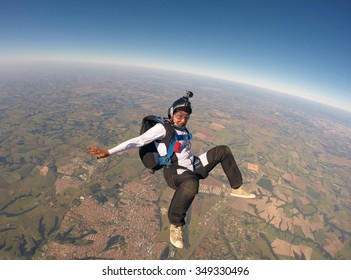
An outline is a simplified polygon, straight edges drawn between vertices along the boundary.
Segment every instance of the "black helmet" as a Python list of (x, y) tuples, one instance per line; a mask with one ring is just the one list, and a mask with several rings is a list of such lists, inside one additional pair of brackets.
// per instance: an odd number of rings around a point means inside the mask
[(181, 110), (182, 110), (190, 114), (192, 113), (191, 103), (189, 100), (189, 98), (193, 97), (193, 92), (187, 90), (183, 97), (182, 97), (174, 102), (170, 108), (168, 110), (168, 117), (171, 118), (176, 111)]

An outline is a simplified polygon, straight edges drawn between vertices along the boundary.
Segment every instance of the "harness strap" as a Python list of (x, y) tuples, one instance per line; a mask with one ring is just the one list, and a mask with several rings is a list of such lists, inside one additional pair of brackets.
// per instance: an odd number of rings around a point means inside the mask
[(174, 147), (176, 142), (176, 132), (170, 140), (169, 146), (168, 148), (167, 155), (159, 158), (159, 165), (163, 165), (168, 166), (172, 164), (171, 159), (172, 156), (174, 151)]
[(190, 134), (180, 135), (176, 134), (176, 140), (178, 141), (187, 140), (191, 140), (192, 138), (192, 134), (188, 133)]
[(176, 141), (188, 140), (192, 139), (192, 134), (179, 135), (176, 133), (175, 132), (173, 136), (170, 140), (169, 146), (167, 151), (167, 155), (159, 158), (159, 165), (163, 165), (168, 166), (172, 164), (171, 158), (174, 152), (174, 148)]
[(165, 121), (160, 115), (156, 115), (155, 118), (156, 121), (161, 123), (164, 124), (165, 122)]
[(200, 160), (197, 156), (194, 156), (194, 161), (193, 165), (195, 170), (203, 166), (202, 165), (202, 164)]

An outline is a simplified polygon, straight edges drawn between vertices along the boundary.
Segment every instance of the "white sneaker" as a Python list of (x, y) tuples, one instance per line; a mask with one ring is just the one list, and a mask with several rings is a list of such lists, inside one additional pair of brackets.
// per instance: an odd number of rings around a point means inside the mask
[(183, 242), (183, 237), (182, 226), (178, 226), (178, 227), (172, 224), (170, 226), (170, 240), (171, 244), (175, 246), (177, 248), (182, 249), (184, 245)]
[(256, 195), (248, 192), (246, 191), (241, 187), (237, 189), (232, 189), (231, 193), (230, 194), (231, 196), (243, 198), (247, 198), (251, 199), (256, 198)]

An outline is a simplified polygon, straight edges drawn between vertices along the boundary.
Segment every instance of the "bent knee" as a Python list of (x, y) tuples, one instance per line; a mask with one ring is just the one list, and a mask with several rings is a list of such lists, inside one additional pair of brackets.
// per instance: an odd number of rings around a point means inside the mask
[(191, 196), (193, 196), (197, 194), (198, 193), (199, 185), (199, 180), (195, 179), (189, 179), (191, 180), (187, 180), (180, 186), (183, 190), (184, 195)]
[(230, 149), (227, 145), (221, 145), (217, 146), (217, 151), (218, 151), (223, 155), (227, 155), (232, 154), (231, 150)]

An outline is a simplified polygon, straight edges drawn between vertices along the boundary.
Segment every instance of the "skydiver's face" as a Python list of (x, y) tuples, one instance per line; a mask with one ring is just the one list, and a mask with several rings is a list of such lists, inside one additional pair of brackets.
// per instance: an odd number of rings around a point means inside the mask
[(182, 127), (186, 126), (187, 123), (190, 117), (190, 116), (187, 112), (183, 111), (177, 111), (173, 116), (173, 121), (177, 127)]

